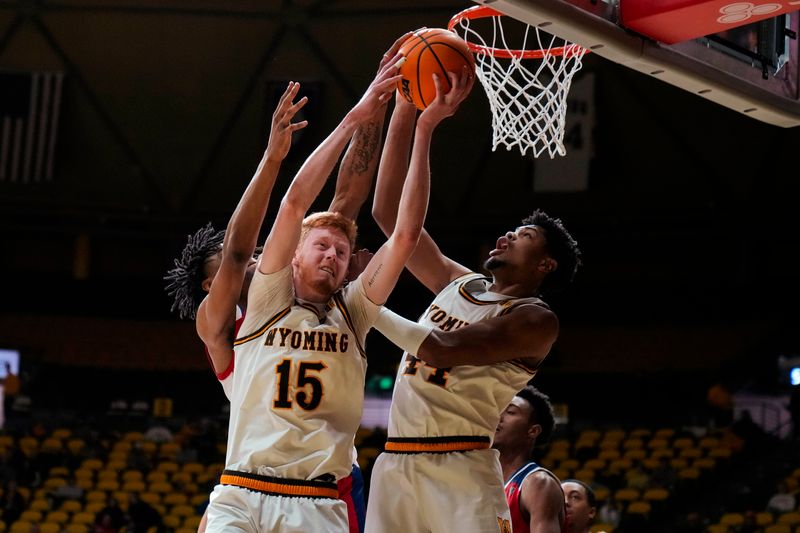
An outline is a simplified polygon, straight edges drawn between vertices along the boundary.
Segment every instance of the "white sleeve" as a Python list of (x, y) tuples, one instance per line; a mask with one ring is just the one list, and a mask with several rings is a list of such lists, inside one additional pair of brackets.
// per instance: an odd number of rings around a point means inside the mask
[(433, 329), (433, 327), (420, 324), (407, 319), (382, 306), (373, 327), (383, 334), (389, 340), (410, 354), (416, 355), (422, 342), (426, 339)]
[(292, 281), (292, 268), (291, 264), (274, 273), (264, 274), (257, 270), (254, 274), (248, 292), (248, 301), (244, 320), (236, 337), (244, 337), (263, 325), (265, 321), (287, 307), (294, 304), (294, 289)]

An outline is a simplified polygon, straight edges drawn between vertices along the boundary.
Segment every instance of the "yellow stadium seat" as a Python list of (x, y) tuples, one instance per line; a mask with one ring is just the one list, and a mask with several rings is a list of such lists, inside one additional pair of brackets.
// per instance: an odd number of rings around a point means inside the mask
[(181, 505), (186, 505), (188, 502), (188, 498), (186, 494), (179, 493), (173, 492), (174, 493), (165, 494), (162, 501), (164, 505), (170, 506)]
[(622, 442), (623, 449), (628, 450), (640, 449), (644, 447), (644, 443), (642, 439), (632, 438), (628, 438)]
[(673, 449), (668, 448), (653, 450), (651, 454), (651, 458), (656, 459), (666, 458), (668, 459), (673, 458), (675, 453)]
[(141, 492), (139, 495), (139, 499), (144, 502), (152, 505), (160, 504), (162, 499), (161, 494), (153, 492)]
[(594, 480), (596, 474), (594, 470), (586, 469), (582, 469), (575, 471), (573, 477), (582, 481), (588, 483)]
[(736, 527), (740, 526), (744, 524), (744, 517), (741, 513), (729, 512), (731, 513), (726, 513), (721, 516), (719, 523), (726, 526), (731, 527)]
[(57, 428), (52, 431), (51, 437), (61, 440), (67, 439), (72, 436), (72, 430), (65, 428)]
[(700, 475), (700, 471), (695, 468), (683, 468), (678, 471), (678, 476), (680, 479), (687, 480), (698, 479)]
[(80, 438), (74, 438), (68, 440), (66, 444), (68, 451), (74, 455), (80, 454), (85, 447), (85, 441)]
[(713, 448), (708, 451), (708, 457), (716, 459), (725, 459), (730, 458), (732, 453), (729, 448), (721, 447)]
[(46, 512), (50, 510), (50, 504), (48, 500), (44, 499), (35, 499), (29, 504), (28, 510), (31, 511)]
[(54, 453), (59, 453), (63, 451), (63, 444), (61, 440), (56, 438), (47, 438), (42, 441), (40, 449), (45, 452)]
[(87, 502), (84, 508), (84, 512), (91, 513), (93, 519), (96, 514), (107, 505), (105, 499), (102, 501), (93, 501)]
[(775, 521), (772, 513), (768, 512), (758, 512), (755, 516), (756, 526), (763, 527), (771, 524)]
[(193, 479), (193, 475), (183, 471), (180, 471), (175, 473), (170, 477), (170, 481), (175, 484), (185, 485), (184, 484), (192, 483)]
[(61, 466), (56, 466), (49, 469), (49, 477), (60, 477), (64, 478), (68, 477), (70, 472), (68, 468)]
[(576, 459), (568, 459), (561, 461), (559, 465), (559, 469), (564, 469), (568, 470), (573, 471), (579, 468), (580, 464)]
[(647, 447), (652, 450), (662, 449), (666, 449), (669, 445), (668, 439), (660, 438), (653, 438), (647, 443)]
[(163, 522), (164, 526), (172, 529), (176, 529), (180, 527), (182, 520), (180, 517), (173, 515), (168, 515), (163, 517)]
[(127, 454), (132, 449), (132, 445), (131, 441), (121, 440), (115, 442), (112, 447), (112, 452), (123, 452)]
[(571, 441), (563, 438), (559, 438), (559, 439), (552, 441), (549, 446), (550, 450), (554, 450), (567, 449), (571, 448)]
[(652, 508), (650, 502), (640, 501), (636, 501), (630, 503), (627, 508), (626, 513), (631, 514), (648, 515)]
[(567, 479), (571, 477), (571, 471), (567, 469), (559, 468), (552, 470), (552, 472), (558, 479), (562, 480)]
[(66, 533), (89, 533), (89, 529), (88, 529), (87, 525), (82, 524), (72, 523), (66, 527)]
[(148, 483), (160, 482), (164, 482), (168, 481), (168, 474), (163, 471), (152, 471), (147, 474), (146, 479)]
[(792, 528), (785, 524), (773, 524), (765, 527), (763, 531), (766, 533), (792, 533)]
[(174, 442), (165, 442), (160, 445), (158, 455), (163, 458), (168, 458), (174, 460), (177, 456), (181, 449), (180, 445)]
[(599, 442), (598, 447), (601, 451), (612, 450), (617, 450), (620, 448), (621, 440), (604, 439)]
[(44, 482), (43, 487), (48, 491), (52, 491), (66, 484), (66, 479), (62, 478), (49, 478)]
[(103, 466), (103, 462), (99, 459), (94, 458), (90, 458), (84, 460), (80, 468), (91, 470), (100, 470)]
[(69, 513), (62, 511), (58, 510), (56, 511), (52, 511), (47, 514), (45, 518), (45, 521), (54, 523), (59, 524), (64, 524), (69, 521)]
[(710, 449), (714, 448), (719, 447), (720, 443), (719, 439), (715, 437), (702, 437), (698, 443), (698, 447), (706, 449)]
[(787, 512), (779, 515), (777, 519), (777, 523), (781, 524), (785, 524), (791, 526), (796, 526), (800, 525), (800, 512)]
[(638, 428), (630, 431), (629, 437), (634, 438), (646, 438), (653, 434), (649, 429), (643, 428)]
[(39, 533), (61, 533), (62, 525), (58, 523), (50, 522), (45, 522), (40, 524), (38, 529)]
[(708, 533), (728, 533), (729, 529), (730, 528), (726, 525), (722, 524), (713, 524), (708, 526), (706, 530), (707, 532)]
[(95, 513), (88, 512), (84, 510), (83, 512), (75, 513), (72, 517), (72, 524), (93, 524), (95, 519)]
[(142, 432), (135, 431), (129, 431), (123, 435), (123, 441), (134, 442), (142, 441), (144, 437)]
[(115, 480), (101, 480), (103, 481), (98, 481), (96, 485), (96, 489), (102, 491), (114, 491), (119, 490), (120, 484)]
[(0, 447), (8, 448), (12, 448), (14, 445), (14, 439), (12, 436), (8, 435), (0, 435)]
[(626, 436), (626, 431), (619, 429), (612, 429), (606, 431), (603, 437), (604, 439), (617, 440), (623, 440)]
[(558, 461), (561, 461), (569, 458), (569, 451), (566, 449), (558, 449), (554, 450), (550, 450), (545, 459), (547, 463), (552, 464)]
[(149, 492), (163, 493), (161, 494), (172, 492), (173, 488), (171, 484), (167, 482), (154, 482), (149, 485)]
[(11, 524), (10, 531), (12, 533), (30, 533), (33, 525), (32, 523), (27, 521), (22, 520), (18, 520)]
[(124, 471), (127, 467), (127, 464), (125, 460), (110, 459), (106, 464), (106, 470), (114, 470), (118, 472)]
[(632, 468), (633, 464), (630, 459), (615, 459), (609, 463), (608, 471), (612, 473), (617, 473), (621, 472), (626, 471)]
[(129, 498), (129, 492), (124, 490), (117, 490), (119, 491), (114, 491), (112, 495), (115, 500), (120, 503), (120, 506), (127, 505)]
[(611, 461), (619, 459), (621, 455), (619, 451), (615, 449), (602, 449), (598, 455), (598, 459), (605, 461)]
[(75, 478), (79, 480), (82, 479), (93, 479), (95, 474), (94, 470), (80, 468), (75, 470), (73, 474)]
[(708, 470), (712, 469), (716, 466), (716, 462), (714, 459), (706, 458), (696, 459), (692, 464), (692, 467), (702, 470)]
[(98, 482), (103, 481), (117, 481), (118, 477), (118, 472), (115, 470), (111, 470), (105, 469), (97, 472), (96, 476)]
[(641, 461), (642, 467), (647, 470), (654, 470), (660, 467), (661, 462), (657, 459), (652, 458), (648, 458)]
[(646, 501), (663, 501), (669, 498), (670, 493), (667, 489), (661, 488), (652, 488), (645, 490), (641, 498)]
[(24, 500), (27, 502), (31, 500), (31, 492), (30, 488), (21, 486), (17, 488), (17, 491), (22, 495)]
[(614, 499), (621, 502), (632, 502), (638, 500), (640, 496), (639, 490), (628, 488), (618, 489), (618, 490), (614, 492)]
[(93, 490), (86, 494), (85, 498), (87, 502), (103, 502), (103, 503), (107, 500), (107, 496), (105, 492), (100, 490)]
[(688, 467), (688, 463), (687, 459), (683, 458), (676, 458), (669, 461), (670, 465), (673, 469), (678, 470), (684, 469)]
[(578, 441), (583, 439), (597, 441), (601, 436), (601, 432), (596, 430), (583, 430), (578, 437)]
[(692, 439), (684, 437), (685, 438), (679, 438), (674, 440), (672, 444), (673, 448), (680, 449), (694, 448), (694, 442)]
[(146, 490), (146, 484), (140, 480), (134, 481), (128, 481), (122, 484), (121, 490), (129, 492), (141, 492)]
[(191, 497), (189, 503), (194, 506), (196, 507), (207, 502), (209, 498), (209, 494), (195, 494), (195, 495)]
[(175, 533), (196, 533), (197, 530), (195, 529), (181, 527), (177, 529), (176, 528)]
[(82, 502), (75, 500), (66, 500), (61, 504), (60, 510), (69, 513), (74, 513), (82, 511), (83, 507)]
[(94, 490), (95, 487), (94, 482), (91, 478), (82, 478), (76, 480), (76, 485), (86, 491)]
[(27, 522), (36, 523), (42, 522), (43, 513), (39, 511), (27, 510), (20, 514), (19, 520)]
[(596, 523), (590, 526), (590, 533), (612, 533), (616, 528), (611, 524)]
[(671, 428), (662, 428), (655, 431), (654, 437), (664, 439), (670, 439), (675, 435), (675, 430)]
[(591, 459), (584, 462), (583, 469), (596, 470), (601, 470), (606, 468), (606, 461), (599, 459)]
[(196, 515), (195, 509), (189, 505), (184, 504), (182, 505), (176, 505), (171, 509), (170, 514), (176, 516), (184, 518), (190, 516)]
[(179, 470), (180, 468), (176, 462), (172, 461), (164, 461), (158, 464), (157, 470), (163, 472), (171, 474)]
[(129, 455), (127, 452), (117, 451), (111, 451), (108, 456), (108, 461), (114, 464), (123, 463), (127, 464), (128, 456)]
[(575, 450), (591, 449), (597, 447), (597, 441), (593, 440), (585, 439), (581, 439), (576, 442), (574, 446)]
[(196, 532), (202, 517), (197, 515), (187, 516), (183, 523), (181, 527), (191, 529)]
[(200, 473), (205, 472), (206, 468), (203, 464), (194, 462), (196, 463), (187, 463), (183, 466), (182, 471), (194, 475)]
[(599, 503), (607, 500), (610, 494), (610, 491), (607, 487), (599, 486), (594, 489), (596, 499)]
[(136, 481), (143, 481), (144, 477), (142, 472), (137, 470), (128, 470), (122, 473), (121, 478), (123, 482)]
[(639, 461), (644, 460), (647, 456), (647, 452), (643, 449), (629, 449), (624, 452), (623, 458), (628, 459), (632, 461)]
[(685, 448), (680, 451), (679, 457), (689, 459), (698, 459), (703, 457), (703, 453), (702, 450), (695, 448)]

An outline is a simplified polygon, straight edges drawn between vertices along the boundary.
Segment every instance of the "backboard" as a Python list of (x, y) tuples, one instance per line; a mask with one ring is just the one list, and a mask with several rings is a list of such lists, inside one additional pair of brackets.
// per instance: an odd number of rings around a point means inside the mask
[[(756, 119), (783, 127), (800, 125), (800, 95), (798, 67), (798, 33), (800, 26), (800, 0), (754, 0), (750, 2), (735, 0), (624, 0), (473, 0), (502, 13), (543, 29), (552, 34), (576, 43), (607, 59), (659, 79)], [(714, 32), (721, 29), (725, 31), (703, 35), (704, 31)]]

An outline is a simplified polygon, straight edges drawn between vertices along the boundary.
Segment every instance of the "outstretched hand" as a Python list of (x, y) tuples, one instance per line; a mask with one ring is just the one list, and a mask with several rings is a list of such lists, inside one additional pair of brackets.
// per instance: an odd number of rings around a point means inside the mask
[(267, 159), (273, 161), (281, 161), (286, 157), (291, 146), (292, 133), (306, 127), (308, 123), (306, 120), (294, 123), (291, 122), (297, 112), (309, 101), (305, 96), (295, 103), (293, 101), (299, 90), (300, 84), (296, 82), (290, 82), (287, 88), (281, 97), (272, 118), (269, 141), (266, 152)]
[(453, 72), (447, 72), (451, 87), (449, 91), (444, 92), (442, 81), (437, 74), (433, 74), (433, 79), (436, 90), (436, 99), (419, 115), (418, 124), (423, 124), (433, 128), (445, 118), (453, 115), (463, 101), (469, 94), (473, 86), (475, 79), (475, 74), (466, 65), (462, 67), (460, 75)]

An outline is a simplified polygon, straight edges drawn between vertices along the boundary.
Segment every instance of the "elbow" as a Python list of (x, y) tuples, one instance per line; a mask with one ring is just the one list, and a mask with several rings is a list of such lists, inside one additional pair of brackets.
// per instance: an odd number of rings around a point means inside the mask
[(396, 246), (411, 255), (418, 244), (422, 229), (422, 225), (415, 225), (410, 228), (396, 228), (392, 235), (392, 238)]
[(434, 329), (423, 342), (420, 346), (417, 355), (418, 358), (430, 365), (437, 368), (447, 368), (454, 365), (448, 355), (448, 350), (439, 332)]
[(282, 213), (286, 213), (290, 215), (294, 218), (303, 218), (307, 209), (306, 201), (304, 201), (290, 188), (286, 195), (281, 201), (280, 210)]

